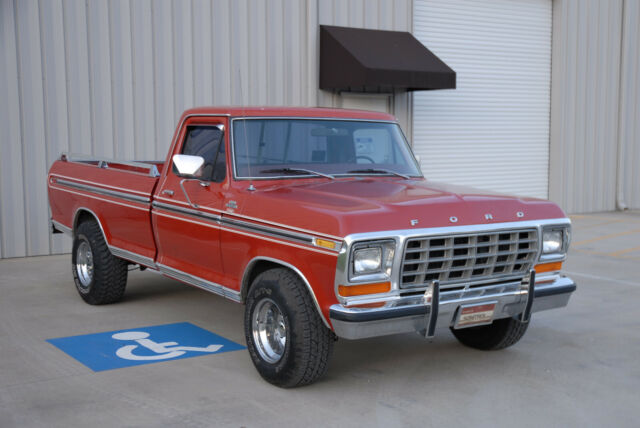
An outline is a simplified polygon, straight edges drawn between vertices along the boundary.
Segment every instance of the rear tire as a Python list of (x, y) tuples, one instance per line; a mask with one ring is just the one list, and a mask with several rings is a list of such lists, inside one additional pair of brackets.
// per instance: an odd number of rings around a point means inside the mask
[(255, 279), (248, 293), (244, 319), (245, 336), (248, 349), (253, 362), (260, 375), (268, 382), (277, 386), (287, 388), (311, 384), (326, 373), (333, 348), (334, 336), (331, 330), (324, 325), (304, 284), (296, 274), (286, 268), (277, 268), (263, 272)]
[(85, 221), (78, 226), (75, 235), (72, 250), (72, 269), (75, 285), (80, 295), (85, 302), (94, 305), (114, 303), (122, 299), (127, 284), (128, 262), (112, 255), (106, 243), (99, 225), (94, 221)]
[(463, 345), (480, 350), (497, 350), (506, 348), (511, 346), (518, 342), (524, 335), (530, 322), (522, 322), (514, 318), (498, 319), (490, 325), (466, 328), (464, 329), (456, 329), (450, 328), (453, 334)]

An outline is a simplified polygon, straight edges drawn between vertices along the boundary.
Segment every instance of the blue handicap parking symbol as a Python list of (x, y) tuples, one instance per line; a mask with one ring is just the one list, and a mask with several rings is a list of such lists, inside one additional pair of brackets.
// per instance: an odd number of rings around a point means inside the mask
[(151, 363), (240, 350), (245, 347), (185, 321), (184, 323), (179, 323), (156, 326), (52, 339), (47, 341), (88, 367), (95, 371), (100, 371)]

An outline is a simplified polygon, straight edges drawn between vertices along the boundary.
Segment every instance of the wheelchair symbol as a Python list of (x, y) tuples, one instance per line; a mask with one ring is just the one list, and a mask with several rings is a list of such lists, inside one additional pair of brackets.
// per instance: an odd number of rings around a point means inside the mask
[[(178, 342), (170, 342), (158, 343), (148, 339), (149, 333), (138, 331), (131, 331), (112, 335), (112, 339), (127, 341), (135, 341), (137, 345), (126, 345), (120, 348), (116, 351), (116, 355), (121, 358), (127, 360), (139, 361), (154, 360), (161, 360), (179, 357), (188, 352), (192, 352), (215, 353), (224, 346), (213, 344), (206, 347), (200, 347), (178, 346)], [(155, 353), (157, 355), (136, 355), (133, 351), (139, 347), (143, 347)]]

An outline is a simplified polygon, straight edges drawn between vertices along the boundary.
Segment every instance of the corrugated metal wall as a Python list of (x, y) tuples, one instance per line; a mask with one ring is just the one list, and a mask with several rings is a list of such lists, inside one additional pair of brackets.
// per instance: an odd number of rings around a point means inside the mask
[(640, 132), (638, 128), (640, 93), (638, 81), (640, 48), (638, 0), (554, 0), (553, 20), (552, 88), (550, 146), (550, 198), (558, 203), (568, 212), (591, 212), (617, 209), (616, 196), (620, 188), (629, 207), (640, 208), (640, 175), (637, 166), (640, 159)]
[(622, 35), (622, 49), (620, 101), (619, 126), (619, 138), (621, 146), (620, 155), (620, 172), (619, 177), (621, 200), (629, 209), (640, 209), (640, 0), (625, 0), (623, 10), (624, 17)]
[[(240, 105), (340, 106), (340, 96), (318, 90), (318, 24), (411, 31), (412, 0), (320, 0), (234, 0), (150, 1), (1, 0), (0, 8), (0, 258), (65, 252), (69, 250), (69, 238), (49, 235), (47, 198), (45, 185), (47, 168), (63, 150), (117, 158), (163, 159), (179, 114), (185, 109), (199, 105)], [(409, 133), (411, 96), (397, 93), (392, 100), (393, 110)]]

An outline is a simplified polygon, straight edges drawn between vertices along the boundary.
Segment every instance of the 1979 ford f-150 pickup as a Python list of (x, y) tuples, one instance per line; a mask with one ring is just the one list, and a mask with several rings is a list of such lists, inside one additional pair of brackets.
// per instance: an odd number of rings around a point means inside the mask
[(449, 328), (462, 344), (480, 349), (500, 349), (514, 344), (525, 334), (532, 312), (565, 306), (577, 286), (560, 272), (570, 241), (570, 221), (556, 205), (544, 200), (511, 197), (439, 184), (425, 179), (394, 116), (380, 113), (331, 109), (283, 108), (199, 108), (186, 111), (181, 118), (165, 162), (122, 162), (63, 154), (52, 166), (47, 177), (53, 232), (67, 232), (73, 237), (72, 270), (76, 288), (88, 304), (114, 303), (123, 297), (129, 264), (155, 270), (167, 276), (245, 304), (244, 328), (249, 353), (259, 373), (269, 382), (286, 387), (312, 383), (326, 372), (335, 338), (355, 339), (414, 331), (431, 338), (438, 327)]

